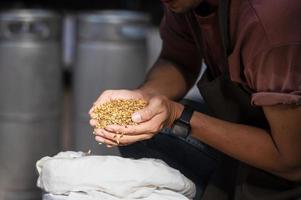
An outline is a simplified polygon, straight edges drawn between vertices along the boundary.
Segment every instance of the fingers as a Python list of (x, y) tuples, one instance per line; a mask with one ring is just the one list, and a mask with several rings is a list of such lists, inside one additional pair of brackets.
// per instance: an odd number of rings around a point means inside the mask
[(100, 143), (102, 144), (106, 144), (110, 146), (117, 146), (118, 144), (117, 143), (112, 141), (100, 136), (95, 136), (95, 140)]
[(138, 135), (124, 135), (121, 139), (120, 137), (119, 143), (122, 144), (127, 145), (140, 141), (147, 140), (153, 137), (153, 135), (149, 134), (142, 134)]
[(97, 141), (108, 145), (115, 146), (127, 145), (138, 141), (150, 139), (153, 135), (151, 134), (130, 135), (118, 134), (117, 134), (103, 130), (104, 129), (97, 129), (95, 132), (96, 135), (95, 138)]
[(137, 135), (142, 133), (149, 132), (148, 128), (145, 127), (145, 125), (139, 126), (140, 125), (130, 126), (124, 126), (114, 125), (110, 125), (105, 128), (105, 129), (110, 132), (117, 133), (124, 133), (126, 135)]
[(113, 99), (112, 96), (115, 92), (116, 94), (116, 90), (114, 93), (114, 90), (107, 90), (103, 92), (93, 104), (93, 105), (89, 111), (89, 113), (90, 117), (92, 113), (94, 108), (96, 107), (94, 106), (98, 106), (104, 103)]
[(93, 106), (98, 106), (108, 101), (110, 101), (112, 97), (111, 97), (113, 93), (113, 90), (107, 90), (103, 92), (94, 103)]
[(128, 126), (110, 125), (104, 128), (106, 130), (113, 133), (122, 133), (126, 135), (132, 135), (149, 134), (153, 134), (158, 132), (163, 128), (163, 124), (161, 122), (160, 116), (155, 116), (151, 121), (143, 123), (136, 125)]
[(94, 129), (95, 140), (98, 142), (109, 145), (113, 146), (117, 146), (118, 144), (116, 140), (112, 137), (113, 138), (107, 137), (109, 134), (108, 132), (103, 129), (96, 129), (95, 131)]
[(97, 137), (102, 137), (97, 139), (103, 139), (102, 143), (108, 144), (111, 145), (120, 145), (120, 140), (123, 136), (123, 134), (118, 134), (106, 131), (107, 130), (101, 129), (96, 129), (94, 132), (94, 133), (96, 136)]
[(97, 120), (93, 119), (92, 118), (89, 122), (92, 127), (95, 127), (97, 124)]

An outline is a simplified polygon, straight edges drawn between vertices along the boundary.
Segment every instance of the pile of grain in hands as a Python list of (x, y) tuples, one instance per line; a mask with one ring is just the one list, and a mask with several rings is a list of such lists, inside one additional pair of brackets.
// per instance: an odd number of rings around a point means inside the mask
[[(117, 99), (119, 100), (114, 100), (104, 103), (100, 105), (94, 106), (92, 110), (91, 117), (93, 119), (97, 122), (95, 127), (96, 129), (100, 129), (104, 128), (109, 125), (119, 125), (123, 126), (132, 125), (136, 125), (136, 123), (132, 121), (132, 114), (139, 110), (143, 109), (147, 104), (146, 100), (140, 99)], [(119, 140), (123, 135), (121, 132), (118, 139), (118, 135), (116, 135), (116, 141), (119, 145)]]

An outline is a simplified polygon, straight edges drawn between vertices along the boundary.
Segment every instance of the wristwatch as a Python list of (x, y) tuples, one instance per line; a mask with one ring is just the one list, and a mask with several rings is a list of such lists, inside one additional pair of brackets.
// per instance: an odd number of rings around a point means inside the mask
[(184, 109), (179, 118), (175, 120), (171, 128), (170, 132), (174, 135), (179, 137), (186, 138), (189, 136), (191, 128), (190, 124), (190, 120), (194, 111), (192, 108), (186, 105), (184, 105)]

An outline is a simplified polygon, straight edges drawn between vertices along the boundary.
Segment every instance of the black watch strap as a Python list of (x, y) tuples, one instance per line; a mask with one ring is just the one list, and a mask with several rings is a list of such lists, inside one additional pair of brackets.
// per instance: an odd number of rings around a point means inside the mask
[(178, 119), (176, 119), (172, 126), (171, 130), (171, 134), (179, 137), (186, 138), (189, 136), (191, 127), (190, 124), (190, 120), (194, 111), (191, 107), (185, 105), (184, 108), (184, 109), (181, 115)]
[(188, 125), (190, 125), (190, 120), (194, 111), (195, 110), (190, 107), (191, 106), (186, 106), (185, 104), (184, 108), (183, 113), (182, 111), (180, 118), (179, 116), (178, 120)]

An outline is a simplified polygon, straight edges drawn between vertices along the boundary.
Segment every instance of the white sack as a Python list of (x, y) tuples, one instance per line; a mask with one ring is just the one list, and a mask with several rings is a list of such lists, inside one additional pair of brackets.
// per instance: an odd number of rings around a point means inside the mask
[(183, 200), (192, 199), (195, 195), (195, 185), (177, 170), (170, 167), (162, 161), (157, 159), (141, 159), (137, 160), (113, 156), (91, 156), (81, 152), (62, 152), (53, 157), (45, 157), (38, 161), (36, 165), (39, 174), (39, 178), (37, 184), (43, 190), (54, 195), (67, 195), (61, 197), (70, 197), (69, 199), (75, 200), (79, 199), (84, 200), (113, 200), (126, 199), (163, 200)]

